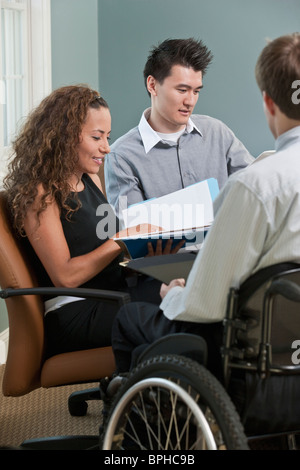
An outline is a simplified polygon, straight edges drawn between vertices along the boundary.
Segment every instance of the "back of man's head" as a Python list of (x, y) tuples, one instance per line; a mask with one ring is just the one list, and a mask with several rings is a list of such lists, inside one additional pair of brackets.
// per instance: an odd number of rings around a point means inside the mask
[(299, 100), (295, 99), (296, 91), (294, 90), (300, 86), (300, 33), (293, 33), (293, 34), (282, 36), (268, 43), (262, 51), (257, 62), (255, 72), (257, 82), (259, 87), (262, 92), (266, 92), (279, 108), (288, 118), (293, 119), (300, 120), (300, 105)]
[(180, 65), (184, 67), (191, 68), (196, 71), (202, 71), (203, 76), (204, 75), (213, 57), (211, 53), (201, 40), (196, 40), (192, 38), (187, 39), (168, 39), (164, 41), (157, 46), (153, 47), (148, 57), (144, 70), (144, 78), (146, 89), (147, 87), (147, 77), (150, 75), (154, 77), (159, 83), (163, 83), (164, 79), (171, 74), (171, 70), (174, 65)]

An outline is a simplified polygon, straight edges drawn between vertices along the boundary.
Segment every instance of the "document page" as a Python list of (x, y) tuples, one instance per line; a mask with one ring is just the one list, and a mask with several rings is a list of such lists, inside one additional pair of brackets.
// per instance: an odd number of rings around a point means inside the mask
[(114, 240), (121, 245), (133, 259), (146, 256), (148, 252), (148, 244), (150, 241), (155, 249), (157, 239), (162, 239), (163, 247), (169, 238), (174, 239), (174, 246), (179, 240), (184, 239), (185, 243), (181, 251), (194, 250), (199, 250), (203, 243), (206, 234), (214, 219), (213, 208), (213, 202), (219, 191), (217, 180), (213, 178), (197, 183), (167, 195), (138, 203), (131, 206), (122, 212), (125, 227), (132, 227), (142, 224), (149, 224), (161, 227), (161, 232), (150, 233), (117, 239)]
[(132, 205), (122, 212), (125, 227), (131, 227), (140, 224), (146, 223), (162, 227), (164, 231), (173, 231), (190, 229), (208, 226), (212, 223), (214, 217), (213, 212), (213, 201), (219, 191), (217, 181), (213, 178), (200, 182), (164, 196), (145, 201)]

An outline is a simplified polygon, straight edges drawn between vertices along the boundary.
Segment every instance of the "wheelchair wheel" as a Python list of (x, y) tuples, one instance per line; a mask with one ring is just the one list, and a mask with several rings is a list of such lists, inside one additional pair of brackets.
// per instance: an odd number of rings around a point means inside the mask
[(205, 367), (190, 359), (182, 356), (170, 355), (162, 355), (150, 359), (138, 365), (129, 375), (127, 379), (118, 392), (110, 409), (104, 429), (100, 444), (103, 450), (175, 450), (248, 449), (247, 439), (244, 433), (240, 419), (226, 391), (213, 375)]

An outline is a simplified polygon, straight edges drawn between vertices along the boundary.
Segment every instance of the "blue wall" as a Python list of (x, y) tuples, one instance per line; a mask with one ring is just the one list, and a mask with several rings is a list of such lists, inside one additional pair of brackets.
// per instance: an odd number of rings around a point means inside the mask
[(214, 60), (204, 79), (204, 88), (200, 94), (196, 112), (216, 117), (227, 123), (253, 154), (257, 156), (262, 151), (273, 147), (273, 138), (265, 123), (261, 99), (254, 77), (254, 68), (259, 53), (266, 43), (266, 38), (274, 38), (300, 29), (300, 0), (184, 0), (104, 0), (99, 0), (99, 45), (100, 61), (99, 78), (100, 90), (110, 105), (113, 121), (113, 140), (138, 123), (141, 113), (150, 103), (143, 84), (142, 72), (150, 47), (169, 37), (194, 37), (203, 40), (214, 54)]
[(85, 83), (97, 89), (99, 85), (99, 49), (98, 32), (99, 28), (98, 21), (98, 0), (51, 0), (51, 27), (52, 59), (52, 83), (54, 89), (65, 85), (81, 83)]
[[(212, 115), (226, 122), (254, 155), (258, 155), (263, 150), (273, 148), (273, 139), (265, 122), (260, 95), (254, 79), (254, 68), (258, 55), (265, 44), (265, 39), (300, 30), (300, 0), (184, 0), (96, 0), (51, 0), (52, 32), (52, 71), (53, 88), (73, 83), (87, 83), (93, 87), (99, 89), (110, 105), (113, 121), (113, 140), (137, 124), (143, 109), (149, 106), (150, 102), (143, 84), (142, 72), (150, 47), (169, 37), (195, 37), (203, 40), (214, 54), (214, 60), (204, 79), (204, 88), (201, 92), (195, 112)], [(0, 301), (0, 332), (8, 326), (4, 305)]]
[(267, 39), (299, 30), (300, 0), (184, 0), (99, 0), (51, 0), (52, 26), (52, 46), (53, 88), (72, 83), (87, 83), (100, 91), (110, 105), (113, 121), (112, 141), (138, 123), (142, 112), (150, 103), (143, 82), (142, 72), (150, 47), (169, 37), (195, 37), (203, 40), (214, 54), (214, 60), (204, 79), (204, 88), (201, 92), (195, 112), (212, 115), (226, 122), (254, 155), (258, 155), (263, 150), (273, 148), (273, 138), (265, 123), (260, 94), (255, 82), (254, 69), (257, 58)]

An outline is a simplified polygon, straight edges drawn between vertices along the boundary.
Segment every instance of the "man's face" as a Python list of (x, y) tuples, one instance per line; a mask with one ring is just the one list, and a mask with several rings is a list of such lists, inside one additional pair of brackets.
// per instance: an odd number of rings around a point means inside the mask
[(148, 89), (151, 94), (152, 100), (152, 105), (149, 123), (157, 132), (168, 133), (173, 133), (182, 130), (186, 125), (191, 114), (198, 100), (199, 92), (202, 87), (202, 71), (195, 71), (191, 68), (184, 67), (179, 65), (174, 65), (171, 70), (171, 74), (160, 84), (152, 76), (148, 77)]

